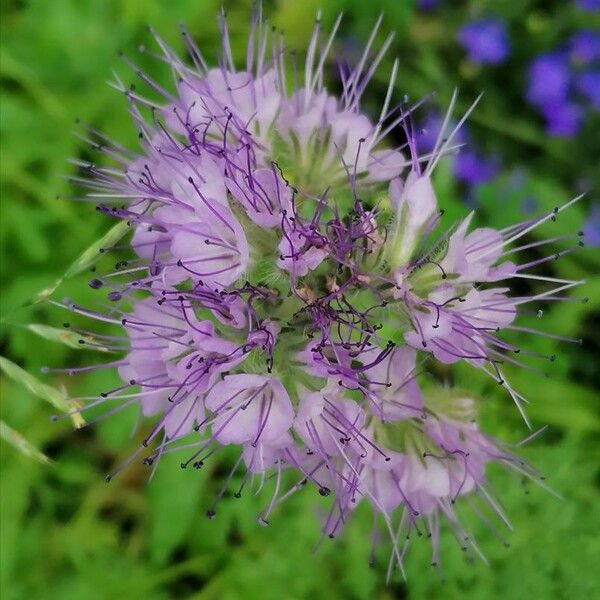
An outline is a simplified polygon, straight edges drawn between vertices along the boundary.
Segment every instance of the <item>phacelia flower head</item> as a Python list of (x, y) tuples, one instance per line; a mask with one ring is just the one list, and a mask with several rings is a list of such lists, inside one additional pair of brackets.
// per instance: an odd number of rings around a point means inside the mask
[[(104, 368), (118, 369), (123, 385), (82, 401), (116, 410), (135, 403), (153, 423), (143, 441), (144, 462), (156, 468), (165, 452), (184, 451), (181, 467), (200, 468), (226, 445), (240, 448), (226, 485), (238, 470), (244, 472), (236, 497), (257, 480), (272, 496), (256, 519), (264, 526), (287, 497), (310, 485), (326, 505), (322, 523), (323, 535), (337, 537), (360, 502), (368, 503), (392, 541), (391, 565), (402, 567), (404, 552), (398, 542), (424, 530), (432, 536), (434, 564), (438, 562), (440, 524), (445, 520), (463, 547), (479, 552), (452, 508), (457, 499), (477, 492), (504, 521), (484, 477), (487, 463), (497, 462), (537, 480), (536, 474), (477, 426), (477, 399), (445, 387), (435, 387), (426, 376), (437, 363), (467, 362), (503, 387), (524, 417), (524, 397), (505, 379), (504, 366), (509, 363), (533, 370), (528, 360), (554, 360), (517, 347), (503, 338), (505, 329), (545, 334), (516, 324), (521, 312), (537, 312), (539, 303), (564, 300), (562, 293), (579, 283), (535, 273), (536, 267), (577, 249), (577, 235), (531, 242), (526, 236), (567, 209), (576, 199), (549, 212), (501, 230), (476, 226), (473, 213), (457, 223), (446, 223), (432, 177), (439, 161), (456, 148), (460, 128), (472, 109), (451, 126), (456, 94), (425, 154), (420, 153), (411, 118), (418, 105), (394, 100), (397, 63), (392, 68), (388, 89), (377, 115), (365, 114), (360, 102), (391, 41), (389, 36), (377, 47), (378, 21), (355, 68), (342, 72), (341, 92), (336, 96), (326, 88), (326, 67), (340, 20), (328, 34), (317, 20), (303, 65), (296, 64), (281, 40), (257, 15), (251, 24), (245, 65), (234, 63), (225, 18), (220, 19), (223, 50), (217, 65), (210, 65), (185, 30), (181, 31), (192, 61), (184, 62), (153, 32), (163, 59), (177, 76), (173, 89), (164, 89), (132, 64), (144, 85), (127, 88), (118, 78), (114, 85), (124, 94), (139, 134), (140, 149), (132, 153), (90, 128), (89, 139), (114, 164), (103, 166), (78, 161), (88, 193), (100, 212), (129, 224), (131, 259), (118, 261), (115, 271), (96, 275), (90, 285), (107, 296), (109, 305), (96, 312), (66, 301), (65, 308), (115, 327), (115, 335), (94, 338), (103, 349), (122, 353)], [(528, 296), (509, 294), (512, 278), (549, 286)], [(530, 262), (519, 261), (519, 251), (538, 246), (542, 257)], [(543, 256), (545, 245), (568, 240), (568, 248)], [(216, 518), (225, 487), (206, 514)]]

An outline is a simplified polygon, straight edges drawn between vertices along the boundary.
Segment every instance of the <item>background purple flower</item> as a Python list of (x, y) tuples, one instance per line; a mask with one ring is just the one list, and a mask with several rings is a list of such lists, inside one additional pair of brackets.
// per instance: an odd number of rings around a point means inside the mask
[(543, 106), (542, 113), (546, 121), (546, 132), (550, 135), (560, 137), (571, 137), (577, 134), (580, 127), (583, 115), (583, 110), (577, 105), (571, 102), (565, 102), (554, 105)]
[(441, 0), (418, 0), (418, 1), (417, 5), (420, 10), (427, 11), (432, 11), (439, 7)]
[(463, 26), (459, 31), (458, 38), (461, 45), (467, 51), (469, 60), (476, 64), (499, 64), (505, 61), (509, 53), (509, 42), (504, 23), (500, 20), (493, 19), (476, 21)]
[(596, 70), (590, 70), (579, 75), (576, 81), (577, 90), (584, 95), (590, 103), (592, 108), (597, 111), (600, 111), (600, 71)]
[(486, 157), (471, 148), (461, 149), (454, 160), (453, 170), (456, 177), (462, 182), (468, 185), (480, 185), (488, 182), (496, 176), (501, 166), (499, 157)]
[(528, 73), (528, 84), (526, 95), (528, 102), (538, 107), (543, 107), (547, 105), (555, 105), (566, 100), (568, 95), (571, 79), (571, 75), (567, 58), (563, 52), (550, 52), (539, 55), (530, 65)]
[[(423, 154), (433, 151), (444, 119), (440, 113), (432, 110), (421, 123), (421, 126), (416, 137), (418, 151)], [(456, 133), (453, 139), (453, 144), (464, 144), (467, 140), (467, 128), (464, 124)], [(448, 128), (453, 128), (456, 124), (451, 124)]]
[(577, 0), (577, 6), (582, 10), (589, 12), (594, 12), (600, 10), (600, 0)]
[(595, 247), (600, 247), (600, 203), (595, 203), (592, 207), (588, 218), (583, 228), (584, 236), (584, 241), (587, 245)]
[(589, 29), (584, 29), (575, 34), (570, 41), (570, 48), (572, 59), (580, 63), (587, 64), (593, 61), (600, 59), (600, 35)]

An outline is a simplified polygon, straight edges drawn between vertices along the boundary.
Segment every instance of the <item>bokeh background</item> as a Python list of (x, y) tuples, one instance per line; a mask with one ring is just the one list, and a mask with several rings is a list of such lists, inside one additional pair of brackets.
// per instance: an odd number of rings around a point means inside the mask
[[(250, 495), (242, 499), (226, 498), (213, 521), (204, 515), (230, 466), (231, 455), (224, 454), (199, 472), (179, 469), (177, 457), (165, 459), (151, 483), (146, 469), (135, 462), (107, 485), (103, 476), (134, 451), (142, 436), (133, 410), (76, 432), (68, 419), (50, 423), (56, 408), (46, 401), (47, 391), (9, 366), (1, 381), (2, 407), (0, 594), (3, 599), (274, 599), (511, 598), (600, 598), (600, 417), (599, 386), (600, 288), (599, 167), (598, 58), (599, 6), (595, 0), (384, 1), (344, 0), (265, 0), (265, 13), (296, 49), (305, 47), (318, 7), (327, 26), (341, 9), (346, 15), (333, 58), (355, 60), (380, 11), (384, 11), (382, 34), (397, 32), (392, 48), (365, 99), (365, 109), (375, 114), (385, 92), (393, 56), (401, 57), (397, 93), (414, 98), (436, 92), (419, 117), (430, 132), (455, 86), (460, 88), (459, 113), (483, 90), (486, 94), (467, 125), (467, 157), (445, 160), (435, 176), (441, 205), (456, 218), (475, 206), (479, 222), (501, 227), (561, 203), (585, 190), (586, 198), (540, 235), (585, 230), (587, 246), (538, 271), (549, 276), (588, 279), (572, 296), (589, 298), (589, 302), (552, 303), (537, 326), (557, 334), (583, 339), (581, 346), (521, 335), (516, 342), (559, 357), (548, 366), (549, 378), (511, 369), (512, 382), (532, 401), (527, 411), (536, 427), (549, 424), (542, 436), (521, 450), (525, 458), (540, 468), (561, 498), (500, 472), (490, 474), (514, 526), (505, 546), (477, 521), (471, 525), (490, 563), (469, 563), (449, 535), (444, 537), (443, 569), (432, 569), (427, 540), (415, 540), (406, 562), (407, 579), (385, 584), (385, 557), (369, 568), (370, 514), (360, 509), (341, 540), (327, 541), (312, 553), (319, 537), (315, 508), (320, 499), (307, 490), (285, 504), (265, 529), (254, 520), (263, 501)], [(185, 22), (207, 56), (215, 56), (219, 40), (215, 17), (222, 3), (215, 0), (2, 0), (1, 84), (1, 354), (56, 390), (57, 397), (94, 394), (113, 385), (114, 374), (100, 372), (76, 378), (40, 374), (40, 367), (93, 364), (104, 357), (36, 335), (35, 323), (59, 327), (66, 316), (46, 302), (21, 306), (49, 286), (112, 224), (87, 205), (67, 199), (78, 192), (65, 178), (74, 172), (67, 159), (92, 157), (72, 132), (76, 117), (133, 146), (136, 134), (128, 119), (125, 99), (105, 84), (114, 69), (128, 81), (134, 78), (117, 56), (121, 49), (161, 80), (169, 80), (164, 69), (145, 54), (137, 58), (139, 44), (152, 45), (145, 24), (150, 23), (179, 50), (178, 22)], [(458, 368), (453, 379), (480, 395), (486, 430), (514, 443), (528, 435), (522, 420), (503, 392), (469, 370)], [(225, 0), (236, 54), (242, 56), (251, 3)], [(87, 285), (89, 272), (65, 280), (52, 296), (92, 305), (99, 299)], [(549, 55), (546, 69), (533, 67)]]

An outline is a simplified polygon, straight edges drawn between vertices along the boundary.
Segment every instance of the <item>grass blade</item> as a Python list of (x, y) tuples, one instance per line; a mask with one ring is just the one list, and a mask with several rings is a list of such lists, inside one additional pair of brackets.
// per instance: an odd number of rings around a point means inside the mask
[(58, 278), (53, 284), (45, 288), (23, 303), (22, 307), (26, 307), (37, 304), (46, 300), (53, 294), (63, 281), (81, 273), (95, 264), (103, 254), (103, 251), (112, 248), (118, 241), (122, 239), (129, 229), (128, 225), (125, 221), (121, 221), (115, 225), (105, 234), (88, 247), (71, 265), (67, 270), (62, 277)]
[(99, 258), (102, 254), (104, 250), (112, 248), (127, 232), (129, 228), (126, 221), (120, 221), (110, 229), (107, 233), (97, 240), (82, 253), (79, 258), (74, 261), (62, 277), (63, 280), (70, 278), (84, 271), (93, 265)]
[[(59, 390), (40, 381), (35, 377), (11, 361), (5, 358), (0, 356), (0, 368), (8, 377), (27, 388), (29, 391), (38, 397), (49, 402), (60, 411), (68, 413), (81, 407), (79, 404), (69, 399), (66, 392)], [(75, 427), (80, 428), (86, 423), (80, 413), (76, 412), (71, 415)]]
[(37, 335), (47, 340), (54, 342), (63, 344), (69, 347), (77, 349), (90, 350), (102, 352), (112, 352), (103, 346), (101, 341), (94, 337), (87, 334), (83, 335), (69, 329), (63, 328), (56, 328), (48, 325), (31, 323), (24, 327)]
[(43, 464), (50, 464), (53, 462), (18, 432), (13, 429), (3, 421), (0, 419), (0, 438), (12, 446), (27, 457), (32, 458)]

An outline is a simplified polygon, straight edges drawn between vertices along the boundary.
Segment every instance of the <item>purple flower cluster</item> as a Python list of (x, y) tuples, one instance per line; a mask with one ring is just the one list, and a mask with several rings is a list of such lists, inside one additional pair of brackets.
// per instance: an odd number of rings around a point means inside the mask
[[(566, 45), (538, 55), (531, 63), (528, 72), (528, 83), (525, 95), (527, 101), (537, 109), (546, 122), (546, 131), (549, 135), (559, 137), (572, 137), (579, 131), (587, 110), (600, 111), (600, 35), (591, 29), (582, 29), (573, 35)], [(497, 65), (506, 61), (510, 50), (509, 38), (504, 22), (499, 19), (481, 19), (466, 24), (458, 31), (458, 41), (467, 53), (469, 60), (476, 65), (488, 64)], [(464, 154), (458, 165), (457, 176), (468, 182), (477, 183), (479, 177), (494, 172), (494, 161), (489, 162), (471, 150)], [(594, 2), (582, 2), (578, 5), (584, 10), (594, 11), (598, 8)]]
[[(374, 121), (361, 111), (361, 98), (391, 41), (374, 48), (378, 22), (355, 69), (343, 73), (340, 97), (329, 94), (324, 83), (324, 70), (339, 21), (327, 36), (318, 21), (309, 44), (302, 75), (289, 82), (288, 55), (280, 38), (257, 17), (249, 33), (246, 64), (240, 70), (233, 62), (226, 22), (221, 18), (222, 56), (218, 67), (211, 67), (185, 30), (181, 31), (193, 64), (187, 65), (154, 33), (155, 38), (177, 81), (174, 92), (164, 89), (126, 59), (150, 91), (150, 96), (116, 81), (115, 86), (126, 95), (142, 149), (136, 154), (90, 130), (91, 143), (115, 163), (111, 167), (79, 163), (99, 211), (130, 224), (132, 258), (93, 280), (93, 286), (108, 293), (110, 308), (97, 312), (67, 302), (69, 310), (112, 324), (123, 333), (102, 338), (104, 349), (124, 351), (123, 357), (103, 366), (118, 371), (124, 384), (86, 402), (116, 410), (135, 403), (154, 423), (143, 444), (144, 462), (156, 468), (163, 454), (188, 450), (182, 466), (200, 468), (223, 446), (236, 445), (241, 451), (218, 501), (232, 479), (242, 473), (237, 498), (246, 486), (271, 487), (271, 497), (257, 521), (267, 524), (275, 508), (309, 483), (328, 504), (322, 525), (324, 535), (337, 537), (360, 501), (371, 505), (378, 526), (389, 533), (393, 548), (390, 564), (401, 567), (408, 539), (425, 531), (432, 537), (433, 563), (438, 564), (440, 523), (446, 521), (463, 549), (480, 553), (453, 509), (459, 496), (475, 495), (504, 521), (505, 517), (486, 482), (486, 464), (493, 462), (539, 481), (535, 472), (477, 426), (477, 400), (467, 393), (434, 385), (425, 375), (435, 363), (468, 363), (505, 388), (523, 416), (523, 396), (509, 384), (503, 370), (508, 363), (530, 368), (526, 359), (554, 359), (520, 349), (501, 338), (501, 330), (530, 330), (513, 323), (528, 304), (560, 300), (577, 282), (531, 274), (528, 270), (576, 249), (577, 235), (567, 250), (521, 264), (506, 259), (528, 248), (555, 241), (525, 242), (528, 233), (557, 216), (572, 203), (503, 230), (472, 227), (473, 213), (457, 225), (446, 228), (430, 178), (439, 160), (453, 149), (459, 127), (448, 128), (456, 96), (428, 153), (420, 154), (409, 117), (416, 107), (392, 102), (398, 67), (395, 63), (379, 117)], [(514, 277), (551, 286), (531, 296), (510, 296), (507, 284)], [(399, 148), (388, 146), (389, 132), (400, 128), (407, 141)], [(206, 515), (216, 516), (216, 501)]]
[(551, 136), (570, 137), (578, 133), (587, 109), (600, 111), (600, 73), (598, 69), (600, 58), (600, 35), (590, 30), (581, 30), (572, 37), (567, 48), (554, 50), (537, 56), (530, 65), (528, 75), (528, 86), (526, 92), (527, 101), (538, 109), (546, 122), (546, 130)]

